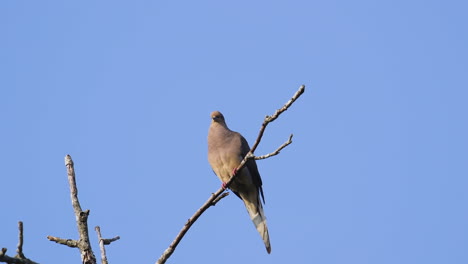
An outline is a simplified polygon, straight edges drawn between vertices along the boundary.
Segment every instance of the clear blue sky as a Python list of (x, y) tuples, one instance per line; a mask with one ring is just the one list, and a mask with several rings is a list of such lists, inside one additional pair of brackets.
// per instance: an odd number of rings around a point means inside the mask
[(302, 83), (306, 85), (306, 92), (295, 105), (268, 128), (257, 154), (264, 154), (273, 150), (294, 133), (294, 142), (278, 156), (259, 162), (266, 199), (265, 209), (271, 236), (272, 254), (268, 255), (240, 200), (231, 195), (203, 215), (180, 244), (169, 263), (279, 263), (361, 264), (467, 263), (468, 259), (468, 106), (468, 4), (464, 1), (99, 1), (24, 1), (2, 0), (0, 4), (0, 182), (1, 188), (0, 247), (8, 247), (8, 255), (14, 255), (17, 242), (17, 220), (23, 220), (25, 227), (25, 255), (41, 263), (80, 263), (79, 251), (47, 241), (46, 235), (77, 239), (76, 226), (69, 195), (64, 156), (69, 153), (74, 159), (82, 208), (91, 210), (89, 220), (94, 251), (99, 254), (94, 227), (99, 224), (105, 237), (121, 236), (121, 240), (107, 247), (110, 263), (154, 263), (188, 219), (221, 183), (208, 165), (206, 139), (211, 110), (221, 110), (232, 130), (240, 131), (252, 144), (264, 117), (286, 102)]

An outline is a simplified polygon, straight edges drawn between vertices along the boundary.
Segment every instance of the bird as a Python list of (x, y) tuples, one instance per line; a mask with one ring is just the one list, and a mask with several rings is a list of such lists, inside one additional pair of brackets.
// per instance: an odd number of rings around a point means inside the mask
[(222, 113), (218, 111), (211, 112), (211, 122), (208, 133), (208, 160), (214, 172), (222, 182), (222, 187), (225, 188), (225, 185), (235, 173), (239, 173), (229, 187), (233, 193), (237, 195), (244, 203), (249, 215), (262, 239), (269, 255), (271, 252), (271, 248), (269, 234), (266, 219), (260, 197), (261, 195), (264, 204), (264, 196), (262, 186), (262, 181), (256, 163), (254, 159), (249, 159), (241, 170), (237, 172), (236, 169), (246, 155), (250, 150), (247, 140), (239, 133), (229, 129)]

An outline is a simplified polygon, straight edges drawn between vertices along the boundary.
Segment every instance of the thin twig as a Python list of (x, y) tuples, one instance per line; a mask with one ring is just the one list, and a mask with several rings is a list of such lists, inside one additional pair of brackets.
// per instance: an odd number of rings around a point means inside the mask
[(214, 206), (222, 199), (229, 195), (229, 192), (224, 192), (223, 194), (218, 197), (212, 202), (212, 206)]
[(299, 89), (287, 103), (281, 108), (276, 110), (276, 112), (271, 116), (266, 116), (263, 122), (257, 138), (250, 151), (250, 153), (254, 153), (260, 142), (264, 132), (268, 124), (272, 122), (278, 118), (280, 114), (287, 110), (304, 92), (305, 90), (305, 85), (302, 85)]
[(101, 254), (101, 263), (104, 264), (108, 264), (106, 253), (106, 251), (104, 245), (108, 245), (112, 242), (116, 241), (117, 240), (121, 238), (118, 236), (111, 239), (103, 239), (101, 235), (100, 227), (96, 225), (95, 230), (96, 231), (98, 236)]
[(284, 143), (277, 149), (273, 152), (265, 155), (259, 156), (255, 156), (255, 160), (259, 160), (268, 158), (279, 154), (281, 150), (292, 143), (292, 140), (293, 134), (291, 134), (288, 140)]
[[(214, 193), (210, 197), (194, 214), (186, 223), (172, 242), (157, 261), (156, 264), (164, 264), (167, 260), (173, 253), (181, 240), (193, 224), (209, 207), (213, 206), (213, 202), (226, 190), (224, 188), (220, 188)], [(294, 95), (283, 107), (279, 109), (271, 116), (267, 116), (263, 122), (257, 138), (252, 148), (244, 158), (235, 171), (239, 172), (245, 165), (249, 159), (255, 158), (253, 154), (260, 142), (266, 127), (269, 123), (274, 121), (281, 113), (285, 111), (303, 94), (305, 90), (305, 86), (303, 84), (299, 89)], [(236, 173), (231, 177), (229, 181), (225, 183), (226, 188), (228, 188), (239, 173)]]
[(101, 263), (104, 264), (108, 264), (106, 253), (104, 245), (108, 245), (112, 242), (116, 241), (117, 240), (121, 238), (119, 236), (109, 239), (103, 239), (101, 235), (100, 227), (96, 225), (95, 229), (97, 233), (99, 241), (100, 248), (101, 254)]
[(96, 226), (95, 229), (98, 235), (99, 243), (101, 254), (101, 263), (104, 264), (108, 264), (106, 253), (104, 245), (104, 241), (103, 243), (101, 234), (100, 230), (100, 227), (98, 226)]
[(17, 253), (16, 257), (21, 259), (25, 259), (26, 258), (23, 253), (23, 222), (21, 221), (18, 222), (19, 235), (17, 249)]
[(55, 242), (59, 244), (65, 245), (74, 248), (79, 247), (79, 241), (71, 239), (65, 239), (57, 237), (49, 236), (47, 236), (47, 239), (50, 241)]
[(116, 236), (116, 237), (108, 239), (102, 239), (102, 240), (104, 244), (105, 245), (109, 245), (113, 242), (120, 239), (120, 236)]
[(98, 236), (100, 249), (101, 253), (101, 263), (104, 264), (108, 264), (106, 253), (100, 230), (100, 227), (96, 225), (95, 230), (96, 231)]
[(74, 164), (72, 159), (70, 155), (66, 155), (65, 160), (65, 164), (67, 168), (68, 179), (70, 188), (70, 193), (72, 204), (75, 214), (78, 230), (79, 236), (79, 240), (66, 239), (62, 239), (51, 236), (46, 237), (51, 241), (53, 241), (57, 243), (66, 245), (70, 247), (75, 247), (79, 248), (81, 254), (82, 264), (96, 264), (96, 259), (92, 250), (89, 238), (89, 235), (87, 221), (89, 214), (89, 210), (82, 211), (78, 198), (78, 191), (75, 177)]
[(23, 253), (23, 224), (20, 220), (18, 223), (19, 235), (19, 239), (17, 249), (17, 253), (14, 257), (10, 257), (6, 255), (7, 250), (6, 248), (2, 248), (0, 252), (0, 262), (3, 262), (11, 264), (11, 263), (26, 264), (39, 264), (25, 257)]

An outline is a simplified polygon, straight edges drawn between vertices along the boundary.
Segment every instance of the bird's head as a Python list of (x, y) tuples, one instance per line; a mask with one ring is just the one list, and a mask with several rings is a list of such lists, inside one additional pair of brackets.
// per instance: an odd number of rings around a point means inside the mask
[(224, 117), (222, 113), (218, 111), (215, 111), (211, 113), (211, 116), (212, 122), (223, 123), (225, 123), (225, 121)]

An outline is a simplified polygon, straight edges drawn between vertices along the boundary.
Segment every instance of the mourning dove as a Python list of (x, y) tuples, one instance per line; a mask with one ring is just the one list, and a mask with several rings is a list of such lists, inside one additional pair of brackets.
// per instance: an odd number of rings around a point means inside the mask
[[(237, 132), (231, 131), (227, 126), (223, 115), (218, 111), (211, 112), (211, 123), (208, 135), (208, 160), (213, 170), (223, 183), (223, 188), (235, 172), (235, 170), (249, 151), (250, 148), (245, 138)], [(241, 169), (229, 188), (243, 201), (252, 221), (263, 240), (268, 253), (270, 253), (271, 249), (266, 219), (259, 196), (261, 195), (264, 203), (264, 197), (262, 187), (262, 182), (255, 160), (250, 159), (242, 169)]]

